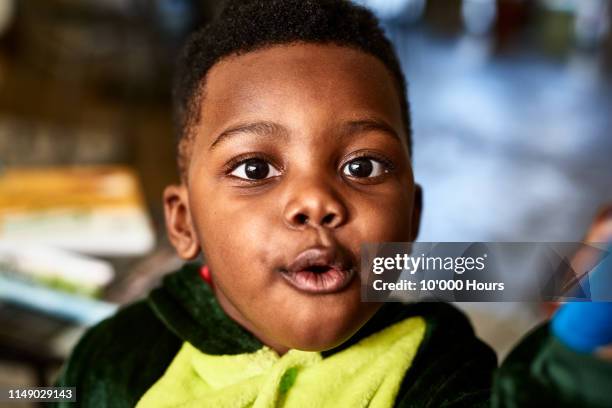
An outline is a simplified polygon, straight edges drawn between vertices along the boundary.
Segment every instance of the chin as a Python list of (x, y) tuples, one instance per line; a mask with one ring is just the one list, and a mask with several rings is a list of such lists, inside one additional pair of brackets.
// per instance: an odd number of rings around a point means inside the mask
[(313, 351), (320, 352), (332, 349), (340, 345), (347, 340), (356, 332), (358, 328), (353, 332), (346, 333), (341, 336), (320, 336), (316, 338), (310, 338), (306, 339), (302, 338), (298, 339), (292, 339), (292, 343), (293, 345), (288, 348), (295, 349), (305, 351)]
[(369, 319), (374, 312), (363, 311), (358, 308), (355, 310), (347, 310), (342, 314), (334, 316), (326, 315), (318, 309), (308, 316), (301, 315), (301, 319), (292, 319), (292, 327), (290, 330), (291, 336), (284, 336), (286, 340), (285, 344), (290, 348), (306, 351), (325, 351), (338, 346), (347, 340), (359, 330)]

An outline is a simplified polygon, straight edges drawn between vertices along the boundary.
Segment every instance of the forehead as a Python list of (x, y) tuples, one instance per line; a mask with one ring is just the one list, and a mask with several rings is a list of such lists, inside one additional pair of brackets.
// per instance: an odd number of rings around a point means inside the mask
[(218, 132), (235, 123), (252, 120), (270, 120), (297, 132), (303, 132), (333, 124), (338, 121), (373, 117), (386, 121), (405, 139), (405, 131), (402, 125), (401, 105), (395, 82), (388, 69), (377, 58), (355, 49), (333, 45), (303, 44), (292, 44), (275, 46), (240, 55), (226, 58), (215, 65), (207, 75), (198, 128), (198, 139), (203, 143), (210, 142)]

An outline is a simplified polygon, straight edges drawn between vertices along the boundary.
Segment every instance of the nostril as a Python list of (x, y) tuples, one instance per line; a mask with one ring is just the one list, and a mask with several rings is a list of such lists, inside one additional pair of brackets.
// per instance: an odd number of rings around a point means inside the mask
[(324, 218), (323, 216), (322, 223), (324, 225), (330, 225), (334, 220), (335, 216), (333, 213), (329, 213), (331, 214), (327, 214)]
[(295, 218), (296, 218), (297, 223), (300, 225), (304, 225), (308, 223), (309, 219), (305, 214), (297, 214)]

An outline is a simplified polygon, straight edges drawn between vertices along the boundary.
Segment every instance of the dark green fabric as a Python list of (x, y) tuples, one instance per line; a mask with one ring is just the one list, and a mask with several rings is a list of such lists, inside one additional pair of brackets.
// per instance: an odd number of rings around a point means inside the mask
[(180, 272), (169, 275), (164, 279), (163, 286), (152, 291), (149, 297), (149, 303), (156, 314), (171, 331), (180, 338), (190, 343), (207, 354), (237, 354), (257, 351), (263, 344), (247, 331), (227, 317), (216, 300), (209, 285), (202, 279), (199, 273), (199, 264), (187, 264)]
[[(75, 348), (58, 381), (58, 385), (77, 387), (78, 407), (131, 407), (162, 375), (184, 341), (188, 341), (203, 352), (210, 354), (235, 354), (257, 351), (262, 345), (255, 337), (231, 320), (222, 310), (209, 287), (199, 276), (199, 265), (187, 264), (179, 272), (166, 276), (161, 287), (153, 291), (148, 299), (122, 309), (113, 317), (90, 329)], [(383, 306), (372, 319), (349, 340), (335, 349), (322, 353), (327, 357), (394, 323), (412, 316), (422, 316), (427, 322), (426, 334), (415, 358), (401, 385), (396, 407), (472, 407), (489, 406), (493, 374), (496, 366), (495, 355), (489, 347), (476, 338), (466, 316), (451, 305), (442, 303), (420, 303), (410, 304), (388, 303)], [(584, 401), (598, 408), (594, 401), (601, 401), (601, 393), (586, 391), (588, 395), (576, 394), (576, 387), (568, 386), (566, 370), (578, 372), (580, 380), (600, 384), (611, 379), (608, 364), (595, 365), (591, 356), (577, 355), (551, 339), (546, 328), (531, 336), (512, 354), (498, 375), (492, 399), (495, 408), (529, 406), (525, 401), (538, 401), (531, 406), (561, 406), (572, 401)]]
[[(182, 344), (182, 340), (166, 329), (147, 304), (141, 301), (121, 310), (113, 317), (102, 322), (87, 332), (73, 351), (56, 385), (76, 387), (77, 406), (122, 408), (133, 407), (144, 392), (163, 374)], [(74, 407), (75, 403), (56, 403), (58, 407)]]
[(495, 375), (492, 408), (538, 407), (549, 406), (552, 401), (555, 407), (612, 407), (612, 364), (588, 354), (578, 353), (565, 346), (549, 333), (549, 327), (544, 325), (531, 332), (509, 355)]
[(444, 303), (419, 303), (407, 308), (416, 315), (427, 316), (427, 331), (423, 342), (410, 370), (405, 377), (400, 391), (397, 406), (402, 407), (488, 407), (493, 372), (497, 365), (496, 356), (490, 347), (475, 337), (471, 325), (463, 313), (451, 305)]

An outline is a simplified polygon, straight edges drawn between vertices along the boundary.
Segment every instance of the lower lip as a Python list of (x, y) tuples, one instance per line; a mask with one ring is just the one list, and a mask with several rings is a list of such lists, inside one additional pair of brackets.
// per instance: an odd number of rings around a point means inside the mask
[(355, 274), (353, 269), (347, 270), (343, 270), (332, 268), (324, 272), (301, 271), (297, 272), (288, 272), (284, 271), (280, 273), (292, 286), (301, 291), (314, 294), (322, 294), (339, 292), (348, 286), (352, 280)]

